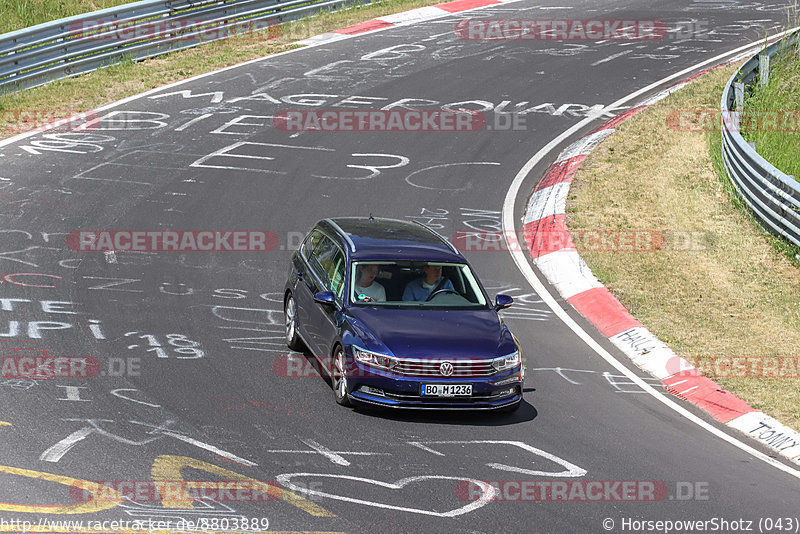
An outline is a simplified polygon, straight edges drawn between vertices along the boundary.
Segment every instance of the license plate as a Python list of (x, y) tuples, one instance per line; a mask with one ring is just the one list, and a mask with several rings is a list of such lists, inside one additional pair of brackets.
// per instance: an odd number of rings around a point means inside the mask
[(421, 395), (424, 396), (448, 397), (461, 396), (472, 396), (472, 385), (468, 384), (421, 384)]

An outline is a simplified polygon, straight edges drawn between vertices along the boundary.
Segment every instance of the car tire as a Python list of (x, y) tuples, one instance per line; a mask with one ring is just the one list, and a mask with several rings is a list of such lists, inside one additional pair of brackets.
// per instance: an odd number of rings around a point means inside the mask
[(347, 389), (346, 363), (346, 359), (343, 347), (337, 346), (335, 351), (333, 368), (331, 377), (335, 400), (337, 404), (348, 407), (352, 406)]
[(295, 301), (291, 292), (286, 298), (284, 304), (284, 313), (286, 333), (286, 338), (287, 346), (292, 350), (300, 352), (304, 347), (298, 333), (297, 322), (297, 310)]

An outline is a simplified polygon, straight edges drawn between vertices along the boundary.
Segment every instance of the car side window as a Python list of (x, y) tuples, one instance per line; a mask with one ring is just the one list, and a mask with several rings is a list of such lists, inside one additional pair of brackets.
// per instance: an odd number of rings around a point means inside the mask
[(307, 260), (310, 267), (326, 287), (328, 284), (327, 270), (322, 262), (327, 262), (329, 257), (335, 250), (335, 246), (331, 240), (325, 236), (322, 232), (315, 230), (310, 235), (303, 244), (301, 251), (303, 255)]
[(313, 230), (304, 240), (300, 247), (300, 251), (302, 255), (306, 260), (310, 261), (313, 255), (314, 245), (319, 242), (322, 236), (321, 232), (317, 230)]
[(314, 256), (323, 276), (323, 280), (327, 283), (335, 255), (338, 250), (333, 241), (326, 236), (322, 236), (322, 238), (314, 249)]
[(343, 253), (337, 249), (334, 256), (328, 274), (327, 272), (331, 291), (335, 294), (337, 298), (341, 298), (343, 292), (345, 275), (345, 259)]

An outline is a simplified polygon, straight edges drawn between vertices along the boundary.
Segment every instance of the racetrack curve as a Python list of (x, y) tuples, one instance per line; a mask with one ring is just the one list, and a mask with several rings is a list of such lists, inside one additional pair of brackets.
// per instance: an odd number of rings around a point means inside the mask
[[(513, 178), (533, 154), (588, 113), (652, 83), (774, 31), (785, 18), (776, 2), (663, 2), (652, 8), (633, 2), (591, 1), (568, 5), (522, 1), (449, 16), (259, 60), (131, 99), (98, 114), (102, 119), (84, 132), (40, 133), (4, 146), (0, 153), (0, 272), (0, 340), (5, 354), (42, 353), (96, 358), (100, 372), (93, 379), (1, 380), (1, 465), (88, 481), (215, 480), (245, 477), (291, 488), (308, 499), (232, 500), (201, 505), (142, 499), (68, 519), (169, 520), (226, 517), (269, 518), (269, 529), (365, 532), (599, 532), (608, 517), (619, 532), (624, 518), (655, 520), (796, 517), (799, 480), (722, 441), (650, 397), (595, 354), (535, 294), (507, 251), (465, 252), (490, 293), (509, 293), (517, 302), (503, 316), (525, 349), (528, 371), (524, 406), (513, 415), (361, 412), (335, 406), (329, 384), (319, 376), (287, 376), (281, 298), (293, 245), (319, 218), (367, 214), (424, 222), (449, 237), (466, 230), (500, 230), (502, 204)], [(458, 20), (473, 18), (659, 19), (671, 24), (690, 21), (707, 30), (701, 38), (641, 42), (463, 41), (453, 32)], [(271, 116), (279, 110), (369, 108), (409, 105), (449, 109), (467, 100), (471, 109), (485, 108), (489, 130), (457, 133), (284, 132), (272, 126)], [(279, 247), (268, 253), (84, 253), (68, 250), (63, 237), (74, 230), (268, 230), (278, 235)], [(459, 479), (496, 480), (656, 481), (669, 491), (660, 502), (467, 502), (456, 493)], [(63, 482), (0, 467), (0, 520), (66, 519), (63, 506), (81, 504)], [(505, 100), (504, 110), (528, 110), (511, 130), (499, 129), (509, 117), (496, 112)], [(625, 358), (569, 308), (569, 312), (608, 352)], [(167, 339), (197, 341), (202, 354), (176, 351)], [(520, 191), (528, 192), (539, 176), (535, 170)], [(611, 109), (591, 126), (621, 111)], [(701, 497), (685, 499), (689, 487)]]

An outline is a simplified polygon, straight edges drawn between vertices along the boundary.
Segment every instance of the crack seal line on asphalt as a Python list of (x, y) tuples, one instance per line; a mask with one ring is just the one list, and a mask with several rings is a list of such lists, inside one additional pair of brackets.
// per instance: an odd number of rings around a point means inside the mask
[[(503, 204), (502, 213), (503, 234), (511, 256), (519, 269), (537, 293), (558, 318), (604, 360), (661, 403), (721, 439), (749, 454), (794, 477), (800, 479), (800, 472), (761, 452), (712, 425), (678, 404), (648, 384), (625, 366), (595, 340), (562, 308), (534, 272), (519, 243), (516, 232), (514, 209), (522, 184), (535, 166), (564, 141), (601, 116), (597, 114), (582, 120), (566, 130), (552, 140), (529, 159), (516, 175), (508, 191)], [(608, 107), (613, 109), (626, 103), (673, 80), (678, 79), (702, 67), (715, 64), (730, 56), (734, 56), (762, 46), (762, 42), (748, 44), (719, 55), (664, 78), (617, 100)], [(768, 37), (768, 41), (779, 38), (796, 30), (795, 28)]]

